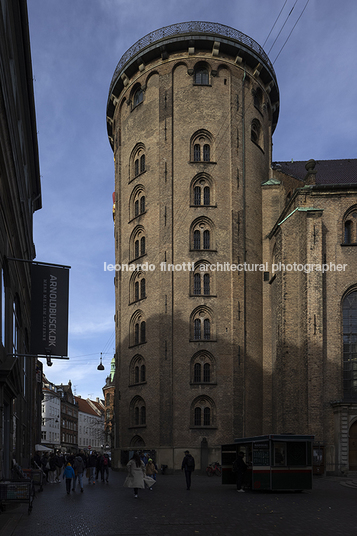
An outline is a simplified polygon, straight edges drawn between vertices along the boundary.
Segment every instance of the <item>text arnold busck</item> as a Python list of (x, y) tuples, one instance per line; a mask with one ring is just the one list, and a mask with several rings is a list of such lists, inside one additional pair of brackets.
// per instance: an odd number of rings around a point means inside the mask
[[(252, 272), (269, 272), (273, 273), (278, 272), (300, 272), (309, 273), (314, 271), (319, 272), (341, 272), (346, 270), (348, 264), (339, 264), (331, 263), (319, 264), (309, 263), (305, 264), (299, 263), (274, 263), (270, 265), (268, 262), (260, 264), (242, 263), (234, 264), (227, 262), (210, 264), (200, 262), (196, 263), (192, 262), (187, 262), (172, 264), (162, 261), (159, 265), (161, 271), (167, 271), (171, 272), (175, 271), (180, 272), (194, 271), (199, 267), (199, 271), (209, 271), (224, 272), (235, 271), (239, 272), (243, 271)], [(104, 261), (104, 271), (125, 271), (132, 272), (140, 270), (145, 271), (155, 271), (157, 265), (146, 262), (142, 263), (116, 264), (108, 264)]]

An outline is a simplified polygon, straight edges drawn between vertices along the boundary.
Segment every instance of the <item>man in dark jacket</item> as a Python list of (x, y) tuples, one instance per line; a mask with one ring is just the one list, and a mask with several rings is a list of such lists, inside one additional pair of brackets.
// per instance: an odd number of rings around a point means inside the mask
[(193, 457), (189, 452), (187, 449), (185, 452), (185, 456), (182, 462), (182, 470), (184, 470), (186, 479), (187, 490), (190, 490), (191, 484), (191, 477), (192, 473), (195, 469), (195, 462)]
[(236, 479), (237, 489), (238, 492), (245, 492), (242, 488), (243, 478), (245, 474), (247, 469), (247, 465), (246, 464), (243, 460), (244, 456), (244, 452), (239, 452), (237, 459), (234, 461), (233, 466), (233, 471), (236, 475)]

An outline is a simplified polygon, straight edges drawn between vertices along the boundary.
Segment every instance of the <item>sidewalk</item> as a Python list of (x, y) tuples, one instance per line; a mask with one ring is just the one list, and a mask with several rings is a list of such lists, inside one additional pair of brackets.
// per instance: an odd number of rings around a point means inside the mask
[(135, 500), (133, 490), (123, 487), (125, 472), (111, 472), (109, 484), (99, 482), (91, 486), (85, 483), (84, 492), (72, 492), (66, 495), (64, 483), (44, 486), (44, 491), (36, 496), (31, 514), (27, 515), (27, 505), (22, 504), (0, 515), (0, 536), (158, 536), (237, 536), (238, 531), (240, 535), (309, 536), (354, 536), (357, 532), (357, 481), (344, 477), (318, 477), (314, 479), (314, 490), (300, 493), (253, 492), (237, 493), (234, 486), (221, 486), (220, 478), (194, 474), (191, 491), (186, 491), (184, 474), (159, 476), (153, 490), (139, 490), (139, 497)]

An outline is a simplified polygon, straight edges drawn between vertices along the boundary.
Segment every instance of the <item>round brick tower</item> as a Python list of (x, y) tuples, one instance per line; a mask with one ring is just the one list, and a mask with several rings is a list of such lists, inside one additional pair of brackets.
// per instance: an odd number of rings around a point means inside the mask
[(260, 434), (262, 430), (262, 289), (263, 273), (252, 265), (262, 264), (262, 207), (261, 184), (268, 179), (271, 160), (272, 135), (278, 119), (279, 93), (274, 70), (265, 52), (254, 40), (232, 28), (215, 23), (191, 22), (164, 27), (142, 38), (125, 53), (117, 65), (110, 87), (107, 108), (108, 134), (115, 160), (116, 345), (115, 464), (125, 463), (127, 451), (138, 448), (155, 450), (157, 463), (180, 468), (183, 452), (187, 448), (194, 454), (198, 467), (219, 456), (219, 446), (238, 437)]

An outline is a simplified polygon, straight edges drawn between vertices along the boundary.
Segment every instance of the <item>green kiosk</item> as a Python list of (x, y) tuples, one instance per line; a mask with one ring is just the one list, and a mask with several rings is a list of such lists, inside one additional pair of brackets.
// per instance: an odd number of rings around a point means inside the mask
[(312, 461), (312, 455), (314, 436), (286, 434), (266, 435), (247, 438), (235, 439), (233, 444), (222, 445), (221, 449), (222, 471), (222, 484), (235, 484), (236, 477), (232, 470), (233, 463), (240, 452), (244, 452), (244, 460), (248, 467), (244, 480), (244, 486), (252, 490), (287, 490), (296, 491), (312, 489), (313, 466)]

